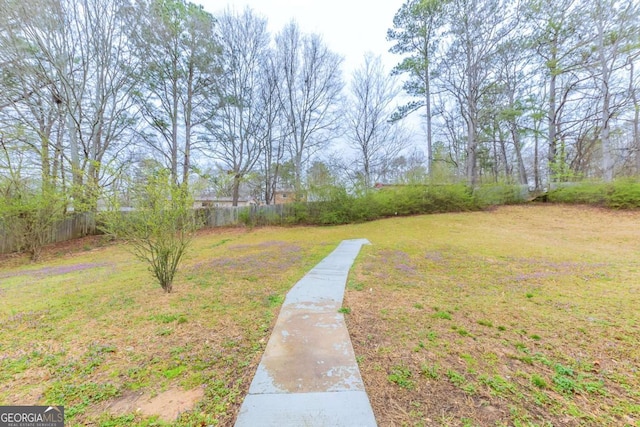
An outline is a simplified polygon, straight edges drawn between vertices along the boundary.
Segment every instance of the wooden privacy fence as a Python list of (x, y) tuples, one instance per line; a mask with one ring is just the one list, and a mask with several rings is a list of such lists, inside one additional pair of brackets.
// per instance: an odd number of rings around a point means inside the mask
[(232, 226), (242, 224), (260, 225), (275, 224), (283, 224), (294, 212), (294, 205), (290, 204), (279, 204), (277, 205), (251, 206), (249, 207), (233, 207), (200, 209), (196, 212), (200, 216), (203, 227), (213, 227)]
[[(201, 219), (200, 223), (204, 227), (216, 227), (233, 226), (246, 223), (253, 224), (283, 223), (293, 211), (291, 205), (266, 205), (264, 206), (238, 207), (222, 207), (198, 209), (195, 214)], [(83, 213), (70, 216), (54, 225), (47, 239), (47, 243), (56, 243), (91, 235), (102, 234), (95, 213)], [(0, 223), (0, 254), (15, 252), (18, 248), (18, 242), (14, 241), (6, 229), (12, 225)], [(122, 212), (126, 215), (130, 213)]]
[[(94, 213), (85, 213), (72, 215), (54, 224), (46, 238), (47, 243), (56, 243), (78, 238), (84, 236), (97, 234), (96, 218)], [(4, 224), (0, 223), (0, 253), (9, 253), (17, 250), (19, 243), (12, 238), (11, 233), (8, 232), (7, 227), (11, 227), (11, 224)]]

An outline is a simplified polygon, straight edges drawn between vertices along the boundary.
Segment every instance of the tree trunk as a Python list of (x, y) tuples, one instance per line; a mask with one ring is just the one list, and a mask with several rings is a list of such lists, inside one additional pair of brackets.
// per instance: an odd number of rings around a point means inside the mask
[(427, 169), (429, 176), (432, 176), (433, 158), (432, 129), (432, 123), (431, 100), (430, 86), (429, 65), (427, 61), (425, 72), (425, 92), (427, 135)]
[(52, 182), (51, 177), (51, 163), (49, 151), (49, 137), (41, 133), (40, 137), (41, 149), (41, 178), (43, 184), (48, 185)]
[(475, 124), (473, 119), (469, 118), (467, 126), (468, 139), (467, 144), (467, 152), (466, 173), (468, 182), (473, 188), (477, 183), (477, 143), (475, 139)]
[(294, 176), (295, 197), (296, 201), (300, 201), (302, 197), (302, 151), (298, 151), (295, 155), (294, 160), (294, 172), (295, 178)]
[(633, 132), (633, 138), (635, 150), (636, 169), (636, 173), (640, 176), (640, 104), (638, 100), (637, 93), (637, 89), (633, 88), (633, 63), (631, 63), (631, 82), (630, 84), (631, 88), (630, 90), (632, 98), (634, 109)]
[(494, 129), (493, 146), (493, 165), (492, 170), (494, 178), (494, 182), (498, 183), (499, 177), (499, 168), (500, 160), (498, 155), (499, 151), (497, 145), (497, 138), (495, 138), (495, 131)]
[(604, 80), (602, 83), (603, 89), (607, 92), (604, 94), (603, 107), (601, 115), (602, 125), (600, 136), (602, 146), (603, 164), (603, 177), (605, 182), (611, 182), (613, 179), (613, 162), (611, 152), (610, 131), (609, 127), (610, 109), (610, 95), (608, 89), (608, 85)]
[(508, 155), (507, 144), (507, 139), (508, 135), (506, 134), (498, 127), (498, 134), (500, 143), (502, 160), (504, 164), (505, 176), (507, 181), (510, 182), (512, 181), (512, 167), (509, 161)]
[(602, 146), (602, 157), (603, 178), (605, 182), (611, 182), (613, 178), (613, 166), (611, 152), (609, 121), (611, 115), (610, 110), (610, 93), (609, 89), (610, 71), (605, 54), (603, 22), (598, 22), (598, 37), (599, 57), (601, 68), (601, 91), (603, 98), (603, 102), (601, 114), (602, 128), (601, 126), (600, 138)]
[(71, 166), (73, 180), (73, 184), (75, 187), (74, 192), (81, 188), (83, 180), (82, 177), (82, 172), (80, 167), (78, 143), (78, 139), (76, 122), (71, 111), (69, 111), (67, 115), (67, 121), (69, 136), (69, 143)]
[(238, 206), (240, 191), (241, 177), (239, 173), (234, 174), (232, 189), (232, 206)]
[(172, 94), (171, 92), (172, 100), (171, 123), (172, 129), (170, 146), (171, 156), (171, 170), (172, 182), (177, 185), (178, 181), (178, 113), (179, 105), (178, 80), (177, 59), (174, 59), (173, 65), (172, 84)]
[[(470, 69), (467, 76), (468, 85), (467, 106), (468, 110), (467, 135), (467, 155), (466, 170), (467, 180), (470, 186), (475, 187), (477, 183), (477, 146), (476, 131), (477, 109), (475, 97), (474, 74), (476, 68), (469, 65)], [(468, 58), (468, 63), (471, 64), (471, 58)]]
[(534, 164), (533, 169), (534, 173), (535, 189), (537, 190), (541, 190), (542, 186), (539, 167), (539, 139), (538, 130), (534, 124)]
[(552, 54), (549, 64), (553, 64), (549, 68), (550, 73), (549, 90), (548, 121), (548, 178), (549, 182), (553, 181), (555, 171), (557, 150), (557, 117), (556, 94), (556, 87), (557, 73), (556, 69), (557, 57), (557, 42), (554, 38), (550, 47)]
[[(518, 180), (521, 185), (528, 185), (528, 179), (522, 153), (520, 137), (517, 129), (517, 125), (514, 120), (511, 124), (511, 132), (517, 161), (518, 171)], [(537, 135), (536, 138), (536, 158), (534, 161), (537, 167)]]
[(183, 162), (182, 184), (188, 187), (190, 167), (191, 147), (192, 119), (193, 93), (194, 75), (194, 66), (192, 62), (190, 62), (188, 71), (187, 86), (187, 95), (184, 107), (185, 137), (184, 155)]
[[(515, 116), (511, 116), (509, 122), (509, 126), (512, 139), (516, 156), (517, 165), (518, 169), (518, 180), (519, 184), (524, 185), (528, 185), (528, 179), (522, 155), (522, 146), (517, 122)], [(513, 91), (510, 91), (509, 96), (509, 101), (511, 106), (515, 105), (515, 97)]]

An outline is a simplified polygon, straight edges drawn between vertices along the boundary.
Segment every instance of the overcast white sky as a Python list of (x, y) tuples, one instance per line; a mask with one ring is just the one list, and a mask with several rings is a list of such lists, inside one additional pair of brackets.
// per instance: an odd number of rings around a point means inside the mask
[[(386, 41), (387, 30), (392, 27), (394, 15), (406, 0), (191, 0), (192, 2), (202, 4), (206, 10), (216, 16), (229, 7), (240, 12), (247, 6), (268, 19), (269, 31), (274, 34), (280, 31), (284, 25), (293, 19), (297, 21), (302, 32), (320, 34), (331, 50), (343, 56), (343, 76), (346, 83), (350, 80), (352, 71), (362, 64), (365, 52), (369, 51), (382, 57), (386, 71), (389, 72), (400, 61), (401, 57), (387, 52), (392, 44)], [(404, 124), (413, 131), (412, 139), (422, 134), (420, 116), (413, 114)], [(407, 101), (399, 97), (398, 103)]]
[(332, 50), (344, 57), (345, 80), (349, 79), (351, 71), (362, 63), (363, 54), (367, 51), (382, 55), (388, 72), (400, 60), (399, 56), (387, 53), (391, 44), (386, 41), (386, 32), (392, 25), (393, 17), (405, 0), (191, 0), (203, 5), (206, 10), (216, 15), (228, 7), (241, 11), (247, 6), (268, 19), (270, 31), (275, 34), (292, 19), (296, 20), (304, 33), (319, 33)]

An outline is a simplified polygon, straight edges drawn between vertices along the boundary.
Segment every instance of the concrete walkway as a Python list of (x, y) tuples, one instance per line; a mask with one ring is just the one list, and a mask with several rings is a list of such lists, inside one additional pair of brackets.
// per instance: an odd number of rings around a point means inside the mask
[(369, 243), (366, 239), (344, 241), (295, 285), (287, 295), (273, 331), (235, 424), (236, 427), (275, 426), (310, 426), (314, 427), (337, 426), (375, 426), (376, 422), (359, 371), (343, 315), (338, 312), (342, 305), (344, 290), (349, 270), (362, 246)]

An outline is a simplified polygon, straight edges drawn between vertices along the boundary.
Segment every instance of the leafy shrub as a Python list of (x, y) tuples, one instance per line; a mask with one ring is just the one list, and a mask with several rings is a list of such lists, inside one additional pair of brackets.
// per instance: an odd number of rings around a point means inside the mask
[(607, 199), (607, 206), (612, 208), (621, 209), (631, 209), (640, 208), (640, 181), (634, 180), (621, 180), (615, 182), (610, 186)]
[(309, 208), (306, 203), (298, 202), (294, 202), (292, 205), (292, 210), (290, 214), (286, 217), (285, 222), (290, 225), (300, 224), (304, 224), (308, 222)]
[(484, 205), (500, 205), (524, 203), (527, 199), (528, 195), (528, 189), (526, 186), (509, 184), (491, 184), (489, 185), (484, 185), (475, 189), (474, 194), (477, 199)]
[(583, 204), (604, 205), (606, 200), (607, 187), (605, 183), (586, 182), (581, 183), (564, 183), (559, 187), (549, 191), (547, 197), (550, 202), (578, 204)]
[(560, 187), (550, 191), (547, 196), (548, 200), (552, 202), (576, 204), (587, 204), (599, 206), (604, 206), (616, 209), (631, 209), (640, 208), (640, 182), (636, 179), (623, 179), (611, 183), (595, 182), (565, 183)]
[(4, 238), (13, 243), (18, 251), (26, 251), (33, 261), (39, 261), (43, 246), (51, 242), (52, 231), (65, 216), (67, 201), (61, 191), (52, 186), (38, 186), (19, 178), (14, 179), (4, 179), (0, 181), (0, 227)]
[(333, 223), (354, 222), (361, 222), (373, 220), (385, 217), (448, 212), (477, 210), (482, 207), (467, 186), (453, 184), (451, 185), (412, 185), (392, 186), (374, 191), (370, 191), (360, 197), (350, 196), (343, 191), (339, 198), (333, 200), (325, 207), (335, 215), (331, 217)]
[(245, 225), (250, 226), (254, 226), (253, 218), (251, 217), (249, 208), (245, 208), (238, 212), (238, 218), (239, 222)]
[(325, 193), (326, 200), (307, 204), (300, 207), (295, 219), (288, 222), (322, 225), (332, 225), (363, 222), (391, 216), (402, 216), (418, 214), (476, 210), (482, 206), (465, 185), (446, 185), (440, 186), (418, 185), (407, 185), (405, 186), (395, 186), (367, 192), (359, 197), (348, 193), (343, 187), (334, 187)]

